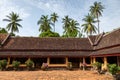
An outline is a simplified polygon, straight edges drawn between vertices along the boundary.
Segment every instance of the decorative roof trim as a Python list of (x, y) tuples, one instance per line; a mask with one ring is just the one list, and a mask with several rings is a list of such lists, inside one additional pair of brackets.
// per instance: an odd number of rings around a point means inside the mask
[(97, 37), (99, 38), (96, 37), (94, 44), (95, 46), (98, 45), (104, 34), (104, 32)]
[(88, 35), (88, 39), (91, 45), (94, 46), (94, 44), (91, 40), (89, 36)]
[(9, 38), (10, 34), (7, 35), (7, 36), (2, 42), (0, 46), (3, 46), (7, 39)]

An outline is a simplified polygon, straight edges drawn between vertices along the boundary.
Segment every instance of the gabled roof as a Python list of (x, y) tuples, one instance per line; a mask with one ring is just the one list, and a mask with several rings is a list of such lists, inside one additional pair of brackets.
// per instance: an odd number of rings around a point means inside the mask
[(104, 34), (103, 32), (102, 34), (96, 35), (88, 36), (88, 38), (92, 46), (94, 46), (98, 45), (100, 41)]
[(100, 49), (114, 46), (119, 45), (120, 45), (120, 28), (108, 34), (104, 35), (103, 36), (100, 41), (98, 45), (94, 47), (96, 48), (93, 49), (97, 50), (95, 49)]
[(118, 29), (113, 31), (108, 34), (104, 35), (101, 39), (98, 45), (96, 46), (94, 46), (94, 50), (96, 51), (92, 52), (93, 53), (89, 55), (91, 55), (94, 56), (92, 55), (96, 56), (100, 55), (98, 56), (102, 55), (101, 56), (107, 55), (111, 55), (112, 53), (113, 56), (117, 54), (120, 54), (120, 28)]

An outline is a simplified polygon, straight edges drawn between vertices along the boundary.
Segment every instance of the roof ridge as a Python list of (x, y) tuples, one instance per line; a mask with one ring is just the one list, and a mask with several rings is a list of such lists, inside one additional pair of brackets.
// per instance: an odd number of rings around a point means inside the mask
[(88, 35), (88, 39), (91, 45), (93, 46), (94, 44)]
[(7, 35), (7, 36), (2, 42), (0, 46), (1, 46), (5, 43), (8, 38), (9, 38), (10, 34)]
[(113, 30), (108, 33), (102, 36), (104, 37), (110, 34), (119, 30), (120, 30), (120, 28), (116, 28), (118, 29)]
[(98, 44), (103, 36), (104, 34), (104, 32), (102, 33), (96, 37), (94, 44), (94, 45), (98, 45)]

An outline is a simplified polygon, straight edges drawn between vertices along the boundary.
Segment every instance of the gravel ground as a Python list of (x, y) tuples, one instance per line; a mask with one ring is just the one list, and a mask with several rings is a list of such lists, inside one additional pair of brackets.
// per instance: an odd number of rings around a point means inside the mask
[(91, 71), (87, 71), (77, 70), (73, 71), (61, 70), (55, 70), (47, 71), (43, 71), (39, 70), (41, 71), (0, 71), (0, 80), (113, 80), (111, 76), (107, 75), (103, 75), (102, 73), (102, 75), (95, 73), (97, 72)]

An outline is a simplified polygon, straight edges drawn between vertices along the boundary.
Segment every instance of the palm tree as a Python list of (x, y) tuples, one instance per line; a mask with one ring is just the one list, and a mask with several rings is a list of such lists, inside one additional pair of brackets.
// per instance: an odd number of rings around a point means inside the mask
[(58, 17), (57, 13), (53, 12), (55, 13), (51, 14), (51, 19), (54, 24), (54, 33), (55, 31), (55, 22), (56, 22)]
[(69, 34), (67, 34), (70, 26), (71, 17), (70, 19), (69, 16), (65, 16), (62, 20), (64, 32), (62, 33), (67, 35)]
[(80, 34), (80, 30), (79, 32), (80, 28), (78, 27), (79, 25), (80, 24), (76, 21), (72, 19), (70, 22), (70, 26), (68, 30), (70, 31), (68, 31), (69, 37), (77, 37), (78, 33)]
[(83, 26), (83, 31), (87, 33), (88, 36), (88, 34), (92, 35), (92, 33), (96, 33), (97, 28), (96, 27), (93, 23), (97, 22), (94, 20), (94, 16), (93, 18), (92, 16), (88, 14), (89, 15), (85, 16), (86, 17), (82, 20), (85, 22), (82, 26)]
[(39, 19), (41, 20), (38, 20), (37, 24), (40, 25), (39, 31), (43, 32), (50, 31), (51, 30), (51, 26), (52, 24), (50, 20), (49, 18), (48, 20), (48, 15), (44, 16), (43, 14), (41, 18)]
[(3, 21), (5, 21), (9, 22), (6, 28), (7, 29), (9, 30), (7, 31), (12, 31), (9, 33), (14, 34), (14, 32), (19, 32), (18, 26), (19, 27), (23, 27), (18, 23), (23, 20), (19, 18), (19, 15), (13, 12), (10, 13), (10, 14), (6, 16), (8, 19), (3, 19)]
[(99, 24), (100, 20), (99, 22), (99, 17), (103, 15), (102, 14), (104, 8), (102, 4), (100, 3), (102, 2), (94, 2), (94, 5), (89, 7), (91, 8), (90, 9), (91, 15), (95, 17), (96, 19), (97, 17), (98, 27), (98, 35), (100, 33)]

